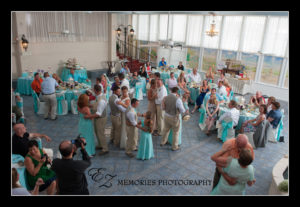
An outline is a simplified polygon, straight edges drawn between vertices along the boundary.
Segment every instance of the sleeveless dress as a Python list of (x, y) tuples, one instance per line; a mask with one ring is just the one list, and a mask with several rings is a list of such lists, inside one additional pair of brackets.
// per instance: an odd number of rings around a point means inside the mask
[(222, 169), (231, 177), (233, 177), (237, 178), (237, 183), (234, 185), (229, 185), (227, 181), (226, 181), (222, 175), (219, 181), (219, 182), (216, 187), (212, 190), (211, 195), (245, 195), (245, 190), (247, 182), (247, 181), (251, 181), (254, 180), (254, 168), (252, 165), (248, 165), (247, 168), (242, 168), (239, 163), (237, 159), (233, 158), (229, 164), (228, 167)]
[(95, 138), (94, 133), (93, 120), (89, 119), (85, 119), (83, 114), (80, 112), (79, 111), (80, 118), (79, 120), (78, 133), (82, 134), (80, 135), (85, 138), (87, 144), (86, 144), (85, 148), (89, 156), (91, 156), (95, 154)]
[[(255, 132), (257, 128), (257, 126), (254, 126), (250, 123), (249, 123), (245, 126), (244, 131), (245, 132)], [(260, 115), (259, 114), (256, 118), (256, 121), (259, 119)]]
[[(216, 109), (217, 107), (217, 105), (209, 103), (208, 104), (208, 109), (211, 115)], [(211, 117), (215, 119), (219, 116), (217, 114), (219, 113), (215, 113), (215, 114)]]
[[(139, 144), (137, 155), (137, 159), (147, 160), (153, 158), (154, 158), (154, 152), (153, 148), (152, 137), (151, 133), (141, 130), (141, 135), (140, 139)], [(147, 125), (146, 127), (144, 124), (144, 120), (142, 120), (142, 127), (149, 129)]]
[[(26, 177), (28, 184), (28, 185), (32, 190), (35, 186), (35, 184), (38, 179), (38, 178), (42, 178), (45, 184), (47, 180), (54, 179), (55, 175), (56, 176), (55, 172), (47, 167), (44, 162), (37, 175), (36, 176), (32, 176), (26, 169)], [(26, 157), (32, 158), (31, 159), (33, 163), (35, 168), (39, 163), (39, 161), (38, 161), (31, 156), (31, 155), (27, 154)], [(43, 155), (43, 151), (40, 149), (39, 148), (41, 155)]]
[(197, 106), (201, 106), (205, 97), (206, 93), (210, 90), (207, 88), (206, 91), (203, 91), (203, 89), (197, 98), (196, 101)]
[[(182, 133), (182, 117), (180, 113), (179, 115), (180, 125), (178, 139), (178, 145), (181, 145), (181, 141), (182, 143), (181, 139), (182, 135), (181, 137)], [(171, 128), (170, 131), (168, 138), (168, 141), (171, 145), (172, 143), (173, 131)]]
[[(125, 113), (127, 112), (121, 112), (121, 134), (120, 147), (121, 149), (125, 149), (126, 145), (127, 138), (126, 125), (126, 117)], [(126, 98), (122, 100), (121, 100), (124, 104), (126, 100), (130, 100), (130, 98), (128, 97)], [(126, 111), (127, 111), (129, 107), (128, 107)]]

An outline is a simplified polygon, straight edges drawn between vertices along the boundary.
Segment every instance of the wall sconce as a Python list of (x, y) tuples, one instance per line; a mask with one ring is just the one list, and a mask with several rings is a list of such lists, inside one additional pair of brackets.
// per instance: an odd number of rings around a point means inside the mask
[(22, 38), (22, 42), (21, 43), (24, 50), (27, 51), (29, 41), (28, 43), (28, 41), (25, 37), (25, 36), (23, 33), (21, 40)]
[(119, 28), (116, 30), (119, 37), (120, 37), (121, 31), (123, 31)]
[(131, 36), (135, 35), (134, 34), (134, 30), (132, 28), (130, 31)]

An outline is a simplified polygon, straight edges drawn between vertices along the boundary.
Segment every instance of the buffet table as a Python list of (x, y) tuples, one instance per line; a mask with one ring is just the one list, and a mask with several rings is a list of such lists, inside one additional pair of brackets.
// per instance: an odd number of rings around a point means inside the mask
[[(81, 69), (78, 69), (74, 70), (74, 75), (78, 75), (80, 77), (78, 78), (82, 80), (78, 82), (82, 82), (88, 78), (87, 76), (87, 72), (85, 68)], [(61, 75), (61, 80), (64, 81), (68, 81), (68, 77), (70, 74), (70, 69), (66, 68), (63, 68)]]

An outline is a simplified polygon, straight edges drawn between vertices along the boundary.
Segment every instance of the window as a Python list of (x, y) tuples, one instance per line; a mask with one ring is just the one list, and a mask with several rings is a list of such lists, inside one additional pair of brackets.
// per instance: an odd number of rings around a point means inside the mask
[(208, 71), (209, 67), (212, 66), (213, 66), (213, 70), (215, 70), (217, 54), (217, 50), (215, 49), (211, 49), (205, 48), (204, 51), (203, 60), (202, 71)]
[(148, 40), (149, 34), (149, 15), (139, 15), (138, 28), (139, 32), (138, 30), (138, 35), (137, 35), (139, 40)]
[(148, 40), (153, 41), (157, 41), (158, 39), (158, 15), (150, 15), (150, 39)]
[(205, 25), (204, 30), (205, 32), (210, 30), (211, 26), (211, 24), (214, 18), (215, 22), (216, 26), (215, 27), (215, 31), (219, 32), (217, 36), (215, 36), (211, 37), (205, 34), (204, 37), (203, 47), (210, 48), (215, 48), (217, 49), (219, 45), (220, 28), (222, 17), (223, 16), (216, 16), (213, 18), (212, 16), (206, 16), (205, 21)]
[(191, 46), (197, 46), (199, 47), (200, 45), (202, 33), (203, 17), (204, 16), (194, 16), (192, 15), (188, 17), (188, 22), (187, 31), (186, 36), (187, 34), (186, 41), (186, 45)]
[(199, 57), (200, 49), (201, 48), (187, 48), (186, 66), (186, 68), (198, 68)]
[(281, 66), (282, 66), (283, 58), (279, 57), (271, 56), (264, 56), (264, 60), (263, 65), (260, 82), (276, 85), (278, 84), (280, 72)]
[(187, 15), (173, 15), (173, 19), (172, 36), (172, 40), (175, 41), (181, 42), (185, 42), (186, 29)]
[(244, 73), (250, 80), (255, 80), (256, 70), (257, 68), (258, 56), (253, 54), (243, 53), (242, 52), (242, 56), (241, 61), (243, 66), (244, 64), (245, 68)]
[(159, 18), (159, 40), (167, 40), (168, 20), (168, 15), (160, 15)]
[(222, 34), (221, 49), (230, 50), (238, 50), (240, 36), (242, 23), (243, 17), (241, 16), (225, 16), (223, 21), (224, 21), (223, 25)]
[(237, 54), (237, 52), (224, 50), (222, 52), (222, 61), (224, 61), (225, 63), (226, 59), (236, 60)]
[(289, 76), (288, 78), (289, 72), (289, 68), (287, 68), (286, 75), (285, 74), (284, 88), (290, 88), (288, 87), (289, 83)]

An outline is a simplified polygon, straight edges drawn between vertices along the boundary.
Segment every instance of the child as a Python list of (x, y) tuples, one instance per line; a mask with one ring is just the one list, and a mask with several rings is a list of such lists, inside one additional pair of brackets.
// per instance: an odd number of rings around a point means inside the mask
[(153, 123), (151, 119), (151, 113), (152, 112), (148, 111), (143, 115), (145, 118), (145, 120), (141, 121), (137, 126), (138, 128), (142, 130), (140, 139), (139, 146), (137, 154), (137, 159), (143, 159), (141, 160), (150, 159), (154, 157), (154, 155), (152, 139)]
[(188, 115), (189, 113), (188, 100), (188, 96), (190, 95), (187, 94), (183, 94), (182, 96), (182, 100), (184, 107), (187, 111)]

